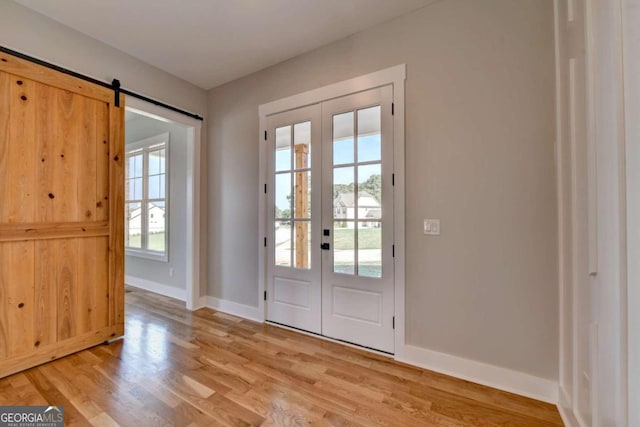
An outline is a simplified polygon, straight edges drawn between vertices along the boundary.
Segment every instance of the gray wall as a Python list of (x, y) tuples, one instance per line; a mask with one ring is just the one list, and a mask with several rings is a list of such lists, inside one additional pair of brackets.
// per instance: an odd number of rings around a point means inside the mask
[[(556, 198), (554, 163), (554, 68), (552, 0), (447, 0), (209, 91), (209, 295), (257, 307), (258, 262), (256, 249), (258, 226), (258, 105), (290, 95), (402, 63), (407, 63), (406, 102), (406, 237), (407, 343), (551, 379), (558, 379), (558, 300)], [(435, 238), (422, 235), (422, 218), (441, 218), (442, 236)]]
[[(187, 129), (183, 126), (176, 124), (163, 122), (143, 116), (127, 121), (126, 126), (125, 139), (127, 144), (169, 132), (169, 258), (167, 263), (133, 256), (125, 256), (125, 271), (127, 275), (186, 290), (186, 215), (187, 161)], [(174, 268), (174, 276), (170, 276), (170, 268)]]

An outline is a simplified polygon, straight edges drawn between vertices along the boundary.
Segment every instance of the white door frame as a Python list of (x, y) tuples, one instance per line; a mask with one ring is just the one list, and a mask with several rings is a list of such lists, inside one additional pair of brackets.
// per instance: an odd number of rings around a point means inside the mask
[(190, 310), (201, 308), (200, 295), (200, 173), (201, 149), (201, 133), (202, 121), (184, 115), (131, 96), (126, 96), (125, 103), (126, 108), (138, 114), (153, 118), (165, 122), (177, 123), (187, 127), (187, 162), (186, 225), (187, 230), (186, 237), (186, 307)]
[(259, 232), (258, 236), (259, 270), (259, 313), (264, 322), (266, 309), (264, 298), (266, 279), (266, 248), (263, 241), (267, 234), (266, 213), (267, 203), (264, 186), (268, 182), (266, 161), (267, 157), (265, 138), (267, 116), (367, 90), (392, 84), (393, 90), (394, 116), (394, 171), (395, 175), (394, 200), (395, 271), (394, 275), (395, 289), (394, 293), (395, 317), (395, 358), (401, 358), (405, 344), (405, 152), (405, 123), (404, 108), (406, 65), (402, 64), (385, 69), (270, 102), (259, 106), (259, 134), (258, 138), (259, 156), (259, 175), (260, 179), (258, 191), (259, 205)]
[(640, 15), (640, 0), (623, 0), (621, 5), (624, 83), (625, 135), (627, 223), (627, 320), (628, 324), (627, 337), (627, 372), (628, 380), (627, 389), (628, 426), (640, 425), (640, 408), (631, 400), (640, 397), (640, 204), (640, 30), (637, 25)]

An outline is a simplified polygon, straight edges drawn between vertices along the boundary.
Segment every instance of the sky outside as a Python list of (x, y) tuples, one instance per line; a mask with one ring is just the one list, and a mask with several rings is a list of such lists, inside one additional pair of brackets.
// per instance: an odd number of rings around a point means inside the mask
[[(165, 161), (165, 149), (160, 149), (149, 153), (148, 169), (149, 175), (149, 199), (165, 198), (165, 186), (165, 177), (164, 175), (166, 166)], [(142, 199), (143, 153), (128, 157), (126, 176), (129, 178), (127, 200), (138, 200)]]

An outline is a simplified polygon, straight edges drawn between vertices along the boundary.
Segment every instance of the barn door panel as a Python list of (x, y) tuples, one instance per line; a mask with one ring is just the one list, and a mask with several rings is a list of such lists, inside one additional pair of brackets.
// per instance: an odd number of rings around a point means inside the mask
[(0, 52), (0, 377), (10, 374), (100, 343), (123, 334), (124, 298), (123, 129), (123, 98), (117, 108), (113, 91)]
[(35, 294), (34, 277), (34, 242), (25, 242), (0, 243), (0, 262), (3, 267), (0, 271), (0, 282), (2, 305), (2, 312), (0, 316), (2, 323), (0, 335), (0, 354), (5, 358), (10, 358), (28, 352), (32, 347), (31, 339), (35, 329), (35, 324), (31, 319), (34, 313), (34, 304), (24, 303), (32, 300)]

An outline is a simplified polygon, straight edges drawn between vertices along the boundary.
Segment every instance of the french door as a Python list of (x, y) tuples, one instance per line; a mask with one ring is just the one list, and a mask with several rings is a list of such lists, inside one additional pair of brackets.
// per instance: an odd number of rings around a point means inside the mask
[(393, 146), (392, 87), (385, 86), (268, 117), (267, 139), (269, 156), (267, 193), (268, 217), (267, 320), (348, 342), (390, 353), (394, 352), (393, 321), (394, 312), (393, 217)]
[(269, 257), (267, 286), (268, 320), (315, 333), (321, 333), (321, 262), (319, 238), (321, 231), (320, 213), (321, 195), (321, 148), (320, 104), (269, 117), (268, 138), (270, 162), (267, 168), (271, 183), (267, 184), (268, 205), (268, 230), (267, 237)]

